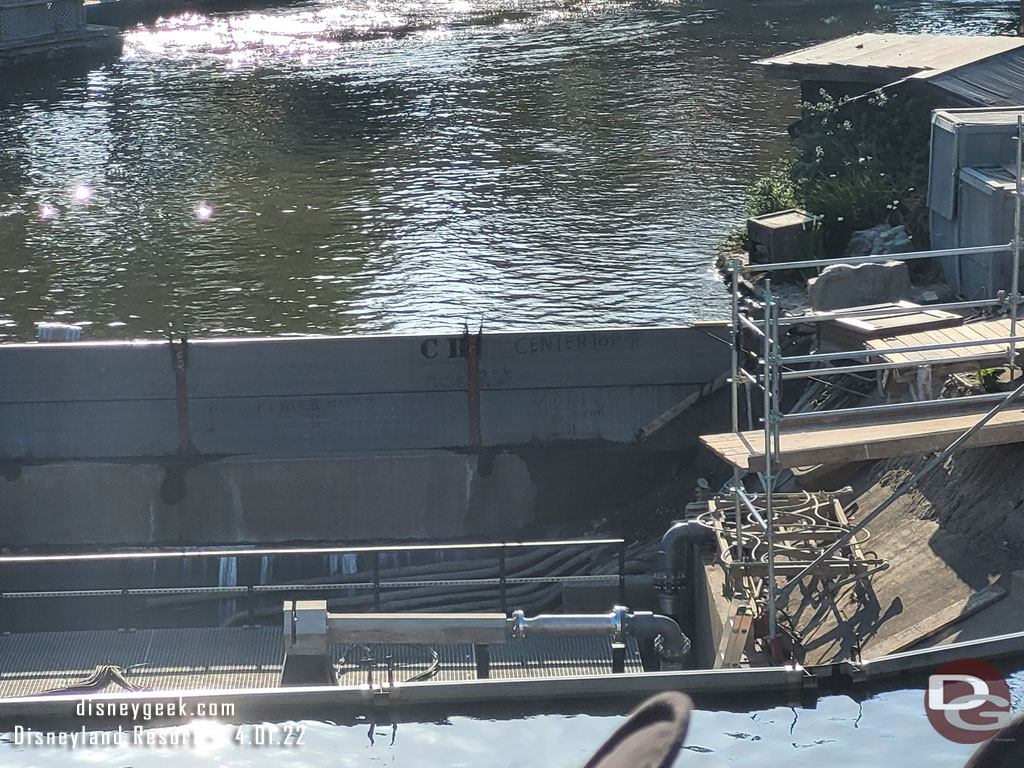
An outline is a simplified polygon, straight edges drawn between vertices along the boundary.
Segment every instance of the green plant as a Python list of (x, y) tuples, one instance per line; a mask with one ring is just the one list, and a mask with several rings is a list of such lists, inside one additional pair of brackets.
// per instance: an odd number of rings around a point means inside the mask
[(738, 226), (731, 230), (722, 241), (721, 248), (726, 251), (747, 251), (749, 243), (748, 234), (746, 226)]
[(773, 168), (765, 175), (757, 179), (748, 191), (747, 204), (747, 214), (751, 217), (759, 216), (798, 206), (796, 190), (792, 180), (791, 163), (786, 163)]
[(790, 175), (795, 195), (801, 206), (822, 217), (824, 244), (829, 251), (842, 249), (852, 232), (883, 222), (905, 225), (913, 240), (926, 247), (928, 235), (924, 192), (926, 188), (930, 121), (930, 105), (920, 97), (897, 90), (890, 93), (882, 92), (854, 100), (837, 100), (822, 90), (819, 100), (802, 104), (802, 118), (789, 129), (794, 152)]
[(998, 386), (999, 378), (1004, 369), (1000, 367), (979, 369), (977, 376), (978, 383), (982, 388), (985, 393), (991, 393), (998, 390)]

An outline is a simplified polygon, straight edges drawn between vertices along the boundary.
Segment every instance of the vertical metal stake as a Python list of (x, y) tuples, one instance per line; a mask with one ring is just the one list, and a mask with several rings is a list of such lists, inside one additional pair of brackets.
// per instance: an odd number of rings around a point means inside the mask
[(500, 601), (501, 611), (508, 616), (507, 593), (507, 545), (503, 543), (500, 550), (499, 561), (499, 579)]
[(618, 547), (618, 564), (619, 586), (619, 597), (620, 605), (626, 605), (626, 599), (625, 564), (625, 541), (621, 541)]
[(773, 423), (775, 416), (775, 405), (773, 401), (775, 394), (775, 344), (773, 338), (776, 332), (773, 320), (774, 307), (770, 281), (766, 279), (764, 294), (764, 328), (765, 332), (763, 348), (764, 359), (762, 383), (764, 387), (763, 400), (765, 470), (762, 476), (765, 497), (768, 553), (768, 610), (769, 638), (773, 642), (776, 634), (775, 610), (774, 534), (773, 488), (774, 438)]
[[(1015, 199), (1014, 233), (1013, 246), (1013, 264), (1011, 280), (1011, 318), (1010, 335), (1012, 339), (1017, 337), (1017, 322), (1019, 294), (1019, 281), (1021, 246), (1022, 183), (1022, 142), (1024, 142), (1024, 128), (1022, 128), (1022, 116), (1018, 114), (1017, 121)], [(1016, 361), (1016, 342), (1011, 340), (1009, 348), (1009, 377), (1012, 382), (1015, 373)]]
[(373, 573), (373, 610), (379, 613), (381, 604), (380, 595), (380, 550), (374, 552)]
[[(733, 259), (732, 264), (732, 321), (730, 333), (731, 337), (731, 424), (733, 433), (739, 433), (739, 349), (741, 336), (740, 332), (739, 305), (739, 276), (741, 265), (740, 259)], [(733, 466), (733, 498), (736, 533), (734, 562), (742, 562), (742, 542), (741, 538), (742, 518), (740, 502), (738, 492), (741, 481), (741, 474), (738, 465)]]
[(752, 386), (748, 380), (745, 380), (746, 405), (747, 427), (748, 432), (754, 430), (752, 396)]

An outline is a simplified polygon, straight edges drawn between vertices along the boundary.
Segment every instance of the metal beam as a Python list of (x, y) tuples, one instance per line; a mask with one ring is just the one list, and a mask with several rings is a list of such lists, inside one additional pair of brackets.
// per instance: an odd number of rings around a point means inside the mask
[(830, 266), (840, 264), (852, 264), (873, 263), (889, 261), (904, 261), (958, 255), (977, 255), (1007, 253), (1011, 252), (1012, 242), (1007, 244), (932, 250), (897, 254), (873, 255), (858, 257), (849, 257), (766, 264), (747, 264), (744, 269), (749, 273), (756, 273)]

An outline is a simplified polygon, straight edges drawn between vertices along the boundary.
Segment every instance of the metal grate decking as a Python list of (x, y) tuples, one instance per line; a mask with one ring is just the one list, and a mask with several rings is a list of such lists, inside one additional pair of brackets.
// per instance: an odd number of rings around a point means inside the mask
[[(108, 663), (126, 668), (143, 663), (127, 675), (128, 680), (141, 687), (154, 690), (276, 687), (280, 680), (283, 647), (280, 629), (273, 627), (48, 632), (0, 635), (0, 697), (35, 695), (87, 677), (97, 665)], [(611, 670), (611, 649), (607, 637), (534, 638), (525, 641), (491, 645), (491, 679), (501, 679), (608, 674)], [(359, 685), (367, 682), (368, 666), (363, 659), (375, 659), (373, 677), (375, 684), (387, 681), (386, 658), (391, 655), (396, 680), (401, 682), (429, 668), (434, 657), (426, 646), (380, 644), (369, 646), (335, 645), (334, 650), (341, 685)], [(431, 680), (444, 681), (476, 679), (476, 659), (472, 644), (438, 646), (440, 666)], [(636, 641), (627, 638), (626, 672), (643, 672)], [(115, 684), (106, 691), (121, 690)]]

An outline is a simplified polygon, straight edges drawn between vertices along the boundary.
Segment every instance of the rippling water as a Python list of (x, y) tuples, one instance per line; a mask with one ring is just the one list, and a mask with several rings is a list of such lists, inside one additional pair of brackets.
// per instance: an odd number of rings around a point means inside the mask
[(791, 83), (764, 80), (753, 59), (861, 29), (991, 32), (1012, 29), (1016, 2), (784, 2), (571, 2), (546, 5), (543, 0), (307, 0), (287, 6), (171, 18), (128, 32), (123, 59), (93, 68), (33, 70), (0, 78), (0, 339), (31, 339), (38, 320), (87, 323), (87, 338), (161, 335), (170, 326), (196, 334), (455, 330), (465, 322), (490, 328), (679, 323), (723, 314), (724, 294), (711, 269), (716, 243), (743, 220), (743, 189), (784, 150), (784, 128), (795, 110), (796, 91)]
[[(525, 765), (549, 768), (578, 768), (621, 721), (621, 716), (549, 715), (513, 720), (491, 720), (454, 717), (429, 723), (339, 725), (309, 721), (288, 727), (305, 729), (301, 747), (252, 746), (254, 728), (198, 721), (176, 733), (195, 733), (195, 747), (132, 747), (98, 746), (67, 749), (13, 745), (11, 733), (0, 746), (3, 766), (26, 768), (31, 766), (82, 765), (143, 768), (188, 768), (199, 763), (223, 766), (271, 766), (284, 760), (290, 768), (312, 768), (383, 765), (399, 768), (520, 768)], [(678, 767), (719, 768), (736, 765), (851, 768), (870, 766), (927, 766), (931, 768), (960, 768), (974, 748), (946, 741), (932, 729), (924, 712), (924, 690), (912, 689), (878, 694), (860, 703), (845, 696), (823, 697), (814, 709), (773, 708), (742, 713), (708, 710), (696, 712)], [(1015, 711), (1019, 711), (1024, 693), (1024, 672), (1008, 676)], [(265, 727), (282, 735), (282, 725)]]
[[(743, 222), (742, 190), (785, 149), (784, 127), (795, 111), (795, 87), (766, 79), (750, 63), (760, 57), (859, 30), (1007, 32), (1015, 25), (1016, 0), (1001, 2), (738, 2), (559, 3), (482, 0), (309, 0), (284, 7), (173, 18), (129, 32), (123, 59), (101, 67), (48, 69), (0, 78), (0, 339), (29, 339), (42, 319), (84, 323), (92, 338), (158, 335), (172, 325), (195, 334), (446, 330), (481, 322), (488, 328), (679, 323), (722, 314), (724, 296), (711, 270), (715, 246), (729, 229)], [(877, 695), (860, 704), (844, 696), (823, 698), (815, 709), (699, 713), (680, 765), (790, 764), (960, 766), (970, 749), (944, 741), (930, 729), (918, 689)], [(287, 754), (288, 766), (578, 766), (621, 719), (579, 715), (494, 721), (465, 718), (377, 727), (307, 723), (306, 745)], [(186, 766), (197, 762), (192, 750), (103, 749), (53, 750), (3, 744), (2, 765)], [(234, 745), (234, 727), (200, 723), (200, 756), (221, 765), (272, 765), (281, 752)], [(1020, 705), (1024, 675), (1010, 682)]]

